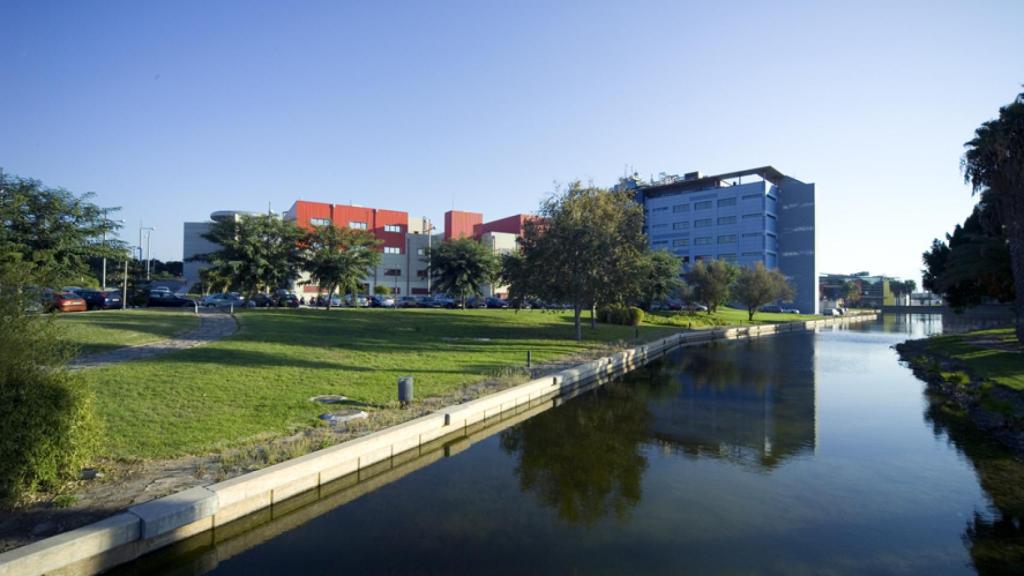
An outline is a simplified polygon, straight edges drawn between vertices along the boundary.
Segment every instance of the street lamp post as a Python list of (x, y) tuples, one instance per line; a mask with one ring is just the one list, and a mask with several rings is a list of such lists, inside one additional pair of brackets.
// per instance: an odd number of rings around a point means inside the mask
[(143, 227), (140, 222), (139, 233), (139, 260), (142, 261), (143, 251), (143, 232), (146, 232), (145, 256), (146, 258), (146, 281), (150, 280), (150, 241), (151, 233), (156, 229), (153, 227)]
[(424, 228), (427, 234), (428, 243), (427, 254), (427, 293), (432, 295), (432, 289), (431, 284), (432, 278), (431, 264), (432, 234), (434, 227), (429, 219), (425, 219), (425, 224)]
[[(102, 260), (102, 263), (101, 289), (106, 291), (107, 281), (106, 283), (107, 261), (105, 253)], [(102, 243), (105, 251), (106, 245), (106, 235), (107, 231), (104, 227), (102, 234)], [(124, 224), (125, 220), (121, 219), (116, 221), (116, 222), (120, 224)]]

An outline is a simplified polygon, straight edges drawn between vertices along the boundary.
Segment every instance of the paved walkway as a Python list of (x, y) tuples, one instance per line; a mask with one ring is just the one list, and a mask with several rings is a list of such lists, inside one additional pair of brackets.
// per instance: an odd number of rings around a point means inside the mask
[(200, 326), (196, 329), (177, 337), (141, 345), (122, 348), (106, 352), (79, 357), (70, 362), (69, 367), (73, 369), (84, 369), (100, 367), (117, 363), (148, 358), (171, 352), (190, 348), (228, 336), (237, 331), (238, 326), (233, 316), (223, 312), (200, 310)]

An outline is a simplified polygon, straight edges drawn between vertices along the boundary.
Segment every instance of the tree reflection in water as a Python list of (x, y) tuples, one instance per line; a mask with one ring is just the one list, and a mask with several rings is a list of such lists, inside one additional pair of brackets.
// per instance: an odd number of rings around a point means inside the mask
[(533, 492), (542, 503), (556, 510), (560, 518), (571, 523), (591, 525), (609, 515), (624, 520), (641, 500), (642, 475), (648, 466), (641, 446), (647, 438), (650, 421), (645, 396), (623, 382), (613, 382), (591, 394), (581, 397), (502, 432), (500, 440), (502, 448), (510, 454), (518, 456), (517, 472), (523, 492)]
[(1024, 463), (1008, 451), (988, 440), (974, 426), (963, 411), (943, 397), (931, 396), (924, 417), (932, 426), (936, 436), (946, 435), (954, 446), (971, 461), (981, 486), (988, 495), (993, 505), (991, 511), (977, 511), (965, 527), (964, 542), (969, 548), (974, 566), (981, 575), (1012, 574), (1024, 574), (1024, 481)]

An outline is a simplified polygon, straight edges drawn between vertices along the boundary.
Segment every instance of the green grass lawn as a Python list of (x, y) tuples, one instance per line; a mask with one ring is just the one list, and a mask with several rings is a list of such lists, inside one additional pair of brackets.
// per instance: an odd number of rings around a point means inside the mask
[(1019, 391), (1024, 391), (1024, 354), (1017, 343), (1013, 328), (1007, 328), (972, 332), (962, 334), (933, 337), (928, 340), (928, 349), (933, 353), (962, 361), (973, 374)]
[(97, 312), (69, 314), (57, 316), (56, 321), (65, 327), (65, 335), (69, 343), (79, 350), (79, 355), (105, 352), (122, 347), (147, 343), (166, 339), (194, 329), (199, 326), (199, 320), (190, 310), (186, 312), (179, 309), (142, 309), (140, 310), (112, 310)]
[[(584, 342), (573, 341), (572, 315), (567, 312), (493, 310), (383, 310), (379, 309), (293, 310), (250, 310), (238, 315), (242, 329), (234, 336), (196, 348), (149, 359), (82, 372), (95, 391), (97, 410), (106, 427), (103, 455), (118, 458), (161, 458), (204, 453), (247, 444), (264, 435), (286, 433), (318, 424), (317, 416), (329, 409), (308, 399), (319, 394), (342, 394), (353, 400), (377, 406), (395, 406), (397, 377), (414, 375), (417, 399), (456, 391), (462, 386), (509, 373), (510, 366), (524, 366), (528, 349), (537, 364), (614, 341), (634, 339), (634, 327), (599, 324), (595, 330), (584, 325)], [(667, 314), (655, 325), (640, 326), (640, 338), (651, 339), (680, 329)], [(724, 311), (711, 317), (721, 323), (747, 319), (741, 311)], [(758, 320), (767, 321), (770, 315), (759, 315)]]
[(818, 318), (817, 316), (777, 313), (756, 313), (752, 322), (748, 321), (748, 313), (744, 310), (722, 307), (712, 314), (705, 312), (688, 313), (684, 312), (657, 312), (646, 315), (645, 321), (655, 325), (689, 329), (702, 329), (723, 326), (734, 326), (754, 324), (776, 323), (811, 319)]

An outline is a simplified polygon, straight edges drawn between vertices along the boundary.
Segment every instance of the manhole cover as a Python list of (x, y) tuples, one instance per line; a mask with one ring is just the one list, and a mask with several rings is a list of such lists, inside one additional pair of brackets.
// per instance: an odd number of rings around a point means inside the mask
[(368, 417), (368, 415), (365, 411), (352, 409), (353, 410), (344, 410), (320, 415), (320, 419), (329, 423), (333, 426), (353, 420), (364, 419)]
[(341, 395), (322, 395), (310, 398), (311, 401), (324, 404), (339, 404), (348, 401), (348, 397)]

